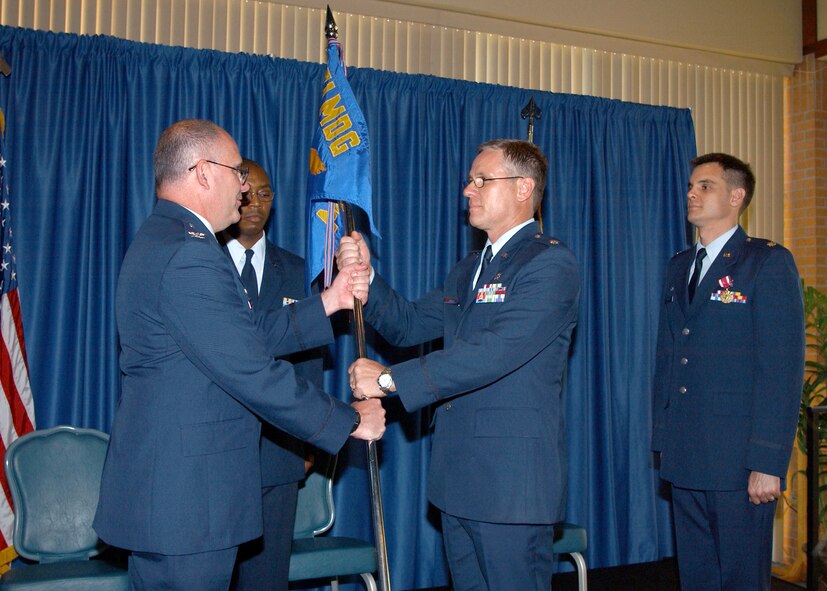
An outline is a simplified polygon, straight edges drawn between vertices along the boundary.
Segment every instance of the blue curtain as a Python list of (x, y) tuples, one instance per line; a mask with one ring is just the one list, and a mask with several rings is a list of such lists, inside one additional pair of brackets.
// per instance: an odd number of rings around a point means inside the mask
[[(686, 244), (684, 192), (696, 146), (690, 113), (683, 110), (352, 68), (349, 77), (370, 129), (375, 220), (384, 238), (372, 241), (375, 265), (403, 295), (414, 297), (439, 284), (453, 264), (484, 239), (467, 226), (461, 187), (479, 142), (496, 137), (526, 137), (526, 122), (518, 115), (533, 94), (543, 115), (535, 124), (535, 139), (550, 159), (550, 176), (543, 212), (544, 230), (568, 243), (579, 259), (583, 278), (580, 317), (570, 361), (566, 399), (570, 450), (568, 518), (589, 528), (589, 566), (598, 567), (652, 560), (673, 554), (670, 519), (648, 451), (654, 345), (662, 271), (669, 257)], [(114, 314), (114, 291), (121, 260), (136, 230), (154, 206), (152, 152), (159, 133), (169, 124), (184, 117), (210, 118), (229, 131), (243, 152), (269, 170), (276, 195), (268, 236), (301, 255), (305, 244), (304, 191), (309, 152), (324, 66), (259, 56), (147, 45), (104, 37), (85, 37), (0, 27), (0, 50), (12, 66), (12, 77), (0, 79), (0, 103), (7, 116), (6, 145), (21, 298), (38, 427), (66, 423), (109, 430), (118, 394), (117, 337)], [(445, 585), (447, 577), (437, 520), (424, 495), (429, 449), (429, 411), (407, 416), (392, 399), (388, 404), (390, 425), (379, 451), (393, 588), (406, 589)], [(342, 454), (336, 488), (336, 533), (371, 538), (372, 534), (364, 445), (351, 443)], [(346, 321), (340, 321), (341, 334), (331, 349), (325, 379), (330, 393), (349, 399), (345, 370), (355, 351)], [(412, 357), (438, 343), (420, 349), (394, 350), (369, 331), (369, 356), (390, 362)]]

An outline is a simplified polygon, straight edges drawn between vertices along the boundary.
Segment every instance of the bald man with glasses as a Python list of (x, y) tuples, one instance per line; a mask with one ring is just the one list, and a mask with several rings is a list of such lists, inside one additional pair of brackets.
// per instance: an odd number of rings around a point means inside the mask
[(254, 316), (249, 298), (232, 263), (213, 234), (239, 221), (242, 193), (248, 190), (247, 174), (234, 139), (225, 131), (210, 121), (182, 120), (163, 131), (154, 154), (156, 206), (133, 239), (121, 267), (116, 296), (116, 313), (120, 344), (121, 390), (104, 467), (94, 528), (104, 542), (129, 550), (129, 590), (227, 591), (239, 545), (262, 535), (259, 435), (261, 419), (332, 454), (337, 452), (349, 438), (378, 439), (384, 431), (384, 412), (379, 405), (346, 405), (296, 375), (291, 364), (274, 359), (307, 346), (318, 346), (333, 340), (328, 315), (351, 306), (354, 297), (366, 298), (368, 274), (366, 266), (343, 269), (330, 290), (283, 310)]
[[(261, 455), (263, 536), (240, 546), (232, 587), (233, 591), (286, 591), (288, 586), (289, 562), (299, 482), (305, 475), (305, 458), (309, 452), (303, 442), (269, 424), (263, 424), (260, 445)], [(228, 255), (233, 262), (252, 302), (254, 315), (261, 315), (287, 307), (305, 298), (305, 260), (267, 240), (265, 229), (271, 214), (274, 195), (269, 175), (257, 162), (244, 158), (241, 168), (249, 170), (248, 190), (242, 194), (241, 219), (221, 233), (220, 238)], [(321, 388), (323, 366), (321, 349), (314, 349), (293, 354), (285, 358), (293, 364), (298, 375)]]

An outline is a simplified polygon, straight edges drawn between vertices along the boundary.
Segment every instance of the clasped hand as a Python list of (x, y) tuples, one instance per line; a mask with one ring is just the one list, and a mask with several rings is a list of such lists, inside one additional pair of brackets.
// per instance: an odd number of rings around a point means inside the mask
[(378, 378), (385, 366), (377, 362), (366, 358), (361, 358), (352, 363), (348, 370), (350, 385), (354, 398), (367, 400), (368, 399), (384, 397), (386, 395), (379, 387), (378, 382)]
[(324, 291), (321, 295), (326, 315), (329, 316), (338, 310), (354, 308), (354, 298), (358, 298), (363, 304), (367, 304), (370, 280), (370, 271), (368, 265), (359, 263), (354, 263), (339, 268), (339, 272), (328, 289)]
[(337, 266), (340, 270), (350, 265), (359, 263), (367, 265), (369, 275), (372, 270), (370, 262), (370, 253), (366, 243), (359, 232), (353, 231), (350, 236), (343, 236), (340, 240), (336, 256)]
[(380, 439), (384, 434), (386, 425), (385, 416), (385, 411), (380, 400), (364, 400), (352, 403), (352, 407), (356, 409), (359, 413), (361, 418), (359, 426), (351, 435), (354, 438), (368, 441)]

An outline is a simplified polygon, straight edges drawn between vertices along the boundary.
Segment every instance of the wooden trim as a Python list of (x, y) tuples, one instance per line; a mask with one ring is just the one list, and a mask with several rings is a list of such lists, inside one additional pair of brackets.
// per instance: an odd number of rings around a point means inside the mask
[(815, 58), (817, 59), (827, 55), (827, 39), (823, 39), (810, 45), (805, 45), (803, 49), (803, 54), (807, 55), (811, 53), (815, 54)]

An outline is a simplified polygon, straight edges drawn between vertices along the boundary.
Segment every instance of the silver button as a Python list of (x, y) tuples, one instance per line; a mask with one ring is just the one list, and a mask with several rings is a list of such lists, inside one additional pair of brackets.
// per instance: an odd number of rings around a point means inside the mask
[(451, 410), (452, 406), (452, 404), (453, 403), (449, 402), (445, 405), (445, 410), (447, 411)]
[(690, 329), (686, 328), (683, 328), (681, 332), (681, 334), (685, 336), (690, 334)]
[(688, 359), (684, 357), (680, 359), (680, 364), (683, 365), (687, 365), (688, 361)]
[(681, 394), (685, 394), (687, 392), (687, 388), (684, 386), (680, 386), (678, 390)]

